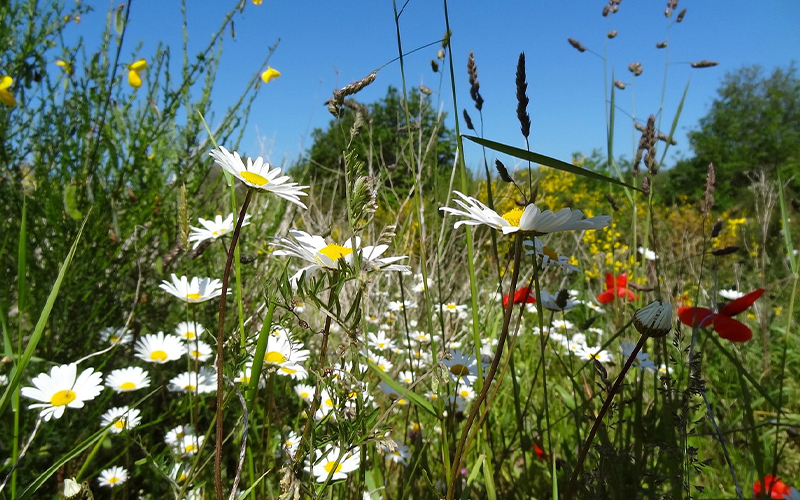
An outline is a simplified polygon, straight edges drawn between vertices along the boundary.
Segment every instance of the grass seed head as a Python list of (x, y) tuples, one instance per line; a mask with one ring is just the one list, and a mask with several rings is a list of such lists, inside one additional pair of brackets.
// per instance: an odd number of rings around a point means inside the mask
[(676, 23), (681, 23), (683, 20), (687, 11), (687, 9), (683, 8), (685, 9), (681, 10), (676, 19)]
[(568, 38), (568, 41), (571, 46), (580, 52), (584, 52), (587, 50), (585, 46), (581, 43), (575, 39), (571, 38)]
[(518, 103), (517, 108), (517, 116), (520, 123), (521, 131), (526, 140), (529, 137), (531, 122), (529, 115), (527, 111), (527, 107), (529, 100), (526, 94), (527, 88), (525, 62), (525, 55), (524, 52), (519, 55), (516, 74), (516, 95)]
[(714, 61), (704, 60), (699, 61), (690, 63), (691, 67), (694, 68), (708, 68), (713, 67), (718, 65), (718, 62)]

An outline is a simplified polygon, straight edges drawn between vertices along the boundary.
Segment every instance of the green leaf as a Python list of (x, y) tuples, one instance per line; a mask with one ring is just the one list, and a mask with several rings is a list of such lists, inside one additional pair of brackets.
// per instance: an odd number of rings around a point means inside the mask
[(560, 160), (536, 153), (493, 141), (484, 139), (478, 137), (463, 135), (464, 138), (488, 148), (526, 161), (530, 161), (547, 167), (582, 176), (592, 179), (627, 187), (642, 192), (640, 189), (616, 179), (611, 178), (593, 171), (582, 168)]
[(115, 30), (117, 34), (121, 36), (124, 30), (125, 24), (125, 18), (124, 13), (125, 5), (121, 5), (116, 9), (115, 20)]
[(797, 257), (794, 253), (793, 243), (790, 230), (788, 214), (785, 199), (783, 184), (781, 176), (779, 171), (778, 176), (778, 188), (780, 205), (782, 222), (782, 226), (788, 260), (793, 273), (794, 274), (798, 274), (798, 268)]
[(70, 217), (76, 220), (80, 220), (83, 216), (79, 209), (77, 207), (77, 189), (75, 185), (70, 184), (65, 187), (63, 196), (64, 202), (65, 210)]
[(688, 80), (672, 123), (670, 130), (662, 156), (659, 162), (659, 168), (662, 166), (666, 156), (667, 151), (673, 138), (675, 131), (677, 127), (678, 121), (681, 114), (688, 91), (690, 82)]
[(421, 396), (415, 393), (409, 388), (403, 387), (384, 372), (377, 367), (373, 362), (367, 360), (367, 363), (376, 374), (400, 396), (409, 400), (419, 408), (422, 409), (438, 419), (438, 415), (431, 404)]
[(4, 393), (0, 399), (0, 415), (2, 415), (9, 403), (12, 395), (18, 386), (27, 365), (33, 355), (39, 341), (47, 324), (49, 316), (59, 292), (62, 283), (76, 251), (80, 239), (89, 216), (88, 213), (82, 224), (78, 234), (66, 258), (62, 264), (59, 274), (53, 286), (33, 332), (23, 353), (22, 357), (17, 365), (12, 378)]
[(576, 404), (575, 400), (564, 388), (557, 384), (553, 384), (555, 388), (563, 400), (566, 406), (571, 410), (576, 410)]

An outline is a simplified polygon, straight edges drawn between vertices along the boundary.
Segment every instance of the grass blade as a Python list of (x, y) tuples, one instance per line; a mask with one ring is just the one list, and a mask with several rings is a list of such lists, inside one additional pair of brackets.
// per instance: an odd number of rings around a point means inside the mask
[(552, 168), (577, 175), (604, 182), (615, 184), (639, 191), (640, 189), (616, 179), (571, 164), (557, 159), (504, 144), (489, 140), (473, 136), (463, 135), (464, 138), (493, 150), (527, 161), (529, 161)]
[(394, 380), (388, 375), (377, 367), (373, 362), (367, 360), (367, 363), (374, 372), (400, 396), (407, 399), (418, 407), (424, 410), (433, 416), (438, 418), (438, 416), (432, 405), (421, 396), (415, 393), (409, 388), (402, 387), (399, 383)]
[(794, 249), (790, 229), (782, 179), (779, 172), (778, 174), (778, 188), (782, 225), (787, 255), (788, 260), (793, 274), (797, 274), (798, 270), (797, 257), (794, 253)]
[(659, 166), (663, 165), (666, 155), (667, 151), (671, 144), (685, 101), (688, 92), (690, 80), (687, 83), (675, 114), (665, 146), (661, 158), (659, 162)]

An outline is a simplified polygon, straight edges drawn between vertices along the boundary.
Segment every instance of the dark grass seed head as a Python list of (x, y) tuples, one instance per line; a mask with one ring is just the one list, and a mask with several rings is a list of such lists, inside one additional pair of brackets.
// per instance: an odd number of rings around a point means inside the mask
[(526, 94), (527, 88), (525, 62), (525, 55), (523, 51), (519, 56), (516, 75), (516, 95), (518, 103), (517, 108), (517, 116), (520, 123), (521, 131), (526, 140), (529, 137), (531, 122), (529, 115), (527, 112), (527, 107), (529, 100)]

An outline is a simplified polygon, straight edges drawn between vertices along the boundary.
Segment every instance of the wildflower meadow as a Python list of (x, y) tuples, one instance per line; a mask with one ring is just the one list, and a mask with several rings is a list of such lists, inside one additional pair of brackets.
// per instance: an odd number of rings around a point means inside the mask
[[(483, 84), (481, 47), (451, 17), (445, 0), (435, 41), (417, 46), (404, 31), (404, 10), (414, 3), (382, 2), (397, 34), (392, 60), (368, 60), (361, 78), (329, 89), (315, 103), (328, 125), (313, 129), (298, 158), (280, 163), (246, 139), (245, 130), (269, 127), (256, 99), (286, 81), (292, 65), (276, 63), (280, 43), (246, 48), (264, 58), (234, 89), (218, 81), (227, 58), (248, 46), (235, 45), (238, 27), (270, 2), (232, 1), (225, 16), (205, 15), (202, 37), (186, 17), (194, 2), (181, 2), (183, 43), (144, 45), (130, 34), (137, 9), (158, 9), (144, 1), (100, 3), (13, 0), (0, 7), (5, 20), (0, 68), (0, 225), (2, 362), (0, 366), (0, 499), (152, 499), (800, 499), (800, 415), (797, 235), (800, 231), (800, 79), (793, 64), (781, 68), (731, 67), (699, 124), (682, 122), (691, 86), (671, 73), (678, 64), (700, 81), (720, 64), (696, 46), (693, 61), (670, 61), (669, 50), (693, 26), (691, 1), (582, 3), (608, 31), (602, 38), (578, 32), (557, 42), (578, 65), (591, 60), (602, 80), (605, 141), (565, 159), (544, 154), (535, 133), (537, 122), (557, 119), (533, 111), (548, 96), (532, 91), (542, 72), (535, 53), (507, 46), (517, 62), (493, 77), (506, 88)], [(645, 50), (666, 56), (663, 67), (616, 59), (627, 34), (615, 24), (628, 10), (651, 14), (665, 29)], [(659, 81), (660, 99), (637, 98), (637, 85), (648, 77)], [(513, 122), (514, 136), (498, 135), (489, 124), (492, 114)], [(104, 26), (91, 37), (73, 33), (90, 15)], [(493, 98), (511, 88), (516, 108), (498, 109)], [(681, 129), (687, 129), (692, 152), (674, 153)], [(370, 103), (361, 97), (378, 87), (385, 96)], [(409, 76), (419, 70), (430, 76), (422, 85)]]

